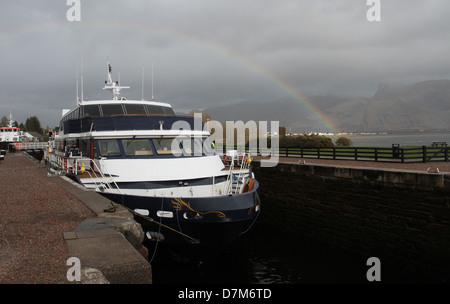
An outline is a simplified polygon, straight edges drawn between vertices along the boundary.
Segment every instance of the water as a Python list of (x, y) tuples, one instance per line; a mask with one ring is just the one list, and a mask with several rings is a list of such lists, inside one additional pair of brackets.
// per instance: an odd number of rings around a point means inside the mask
[[(363, 256), (298, 236), (292, 233), (281, 232), (263, 223), (257, 223), (253, 229), (224, 251), (219, 258), (213, 261), (206, 261), (202, 263), (184, 263), (174, 260), (163, 247), (158, 246), (157, 257), (152, 264), (153, 280), (154, 284), (288, 284), (361, 284), (368, 283), (366, 276), (369, 266), (366, 265), (368, 257)], [(383, 262), (382, 279), (383, 283), (421, 283), (423, 279), (387, 263), (381, 258)]]
[[(400, 144), (400, 146), (417, 146), (430, 145), (434, 142), (445, 142), (450, 145), (450, 133), (417, 133), (415, 134), (397, 134), (375, 135), (351, 135), (345, 136), (352, 140), (353, 146), (358, 147), (390, 147), (394, 144)], [(338, 136), (334, 136), (332, 138), (334, 142)]]

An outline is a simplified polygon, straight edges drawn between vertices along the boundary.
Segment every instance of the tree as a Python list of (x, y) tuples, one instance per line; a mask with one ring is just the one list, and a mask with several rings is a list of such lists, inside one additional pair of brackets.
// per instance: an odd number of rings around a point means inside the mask
[(310, 135), (289, 136), (281, 137), (279, 143), (280, 147), (302, 147), (306, 148), (311, 147), (333, 147), (334, 145), (331, 138), (321, 135), (314, 134)]
[(212, 116), (209, 114), (205, 112), (199, 111), (201, 110), (194, 110), (196, 109), (192, 110), (188, 113), (191, 115), (197, 114), (201, 114), (202, 116), (202, 121), (204, 125), (207, 121), (212, 120)]
[(336, 146), (351, 146), (353, 144), (352, 140), (346, 137), (341, 137), (343, 136), (339, 137), (336, 141)]
[(1, 118), (0, 125), (1, 126), (3, 127), (8, 125), (9, 121), (7, 117), (5, 116), (4, 116)]
[(33, 131), (38, 133), (40, 134), (44, 133), (43, 132), (39, 119), (35, 116), (33, 116), (29, 118), (28, 117), (25, 123), (25, 125), (27, 132)]

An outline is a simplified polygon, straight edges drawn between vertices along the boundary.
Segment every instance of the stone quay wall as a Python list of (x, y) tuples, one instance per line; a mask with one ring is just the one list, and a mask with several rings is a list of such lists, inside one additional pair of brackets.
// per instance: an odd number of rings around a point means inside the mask
[(369, 257), (377, 257), (382, 261), (446, 282), (450, 280), (450, 175), (415, 171), (347, 167), (343, 166), (285, 163), (280, 163), (274, 167), (261, 167), (259, 162), (255, 161), (252, 166), (260, 186), (259, 192), (264, 216), (260, 218), (264, 223), (272, 225), (278, 229), (291, 232)]

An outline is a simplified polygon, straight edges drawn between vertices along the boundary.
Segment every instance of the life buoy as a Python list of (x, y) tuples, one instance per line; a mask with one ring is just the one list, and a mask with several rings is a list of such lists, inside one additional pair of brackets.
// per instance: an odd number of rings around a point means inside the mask
[(224, 157), (223, 155), (223, 160), (222, 160), (225, 166), (229, 164), (230, 162), (230, 157), (225, 155)]

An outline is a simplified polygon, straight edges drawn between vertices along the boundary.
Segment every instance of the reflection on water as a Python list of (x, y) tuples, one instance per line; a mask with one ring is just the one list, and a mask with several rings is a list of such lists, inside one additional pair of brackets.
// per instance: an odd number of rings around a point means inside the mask
[[(251, 281), (250, 283), (264, 284), (281, 283), (300, 283), (301, 279), (298, 273), (288, 273), (291, 272), (295, 272), (295, 270), (288, 266), (293, 265), (285, 260), (280, 260), (276, 258), (268, 259), (263, 259), (256, 257), (249, 259), (251, 270), (250, 274)], [(283, 274), (280, 273), (280, 269), (288, 270)]]

